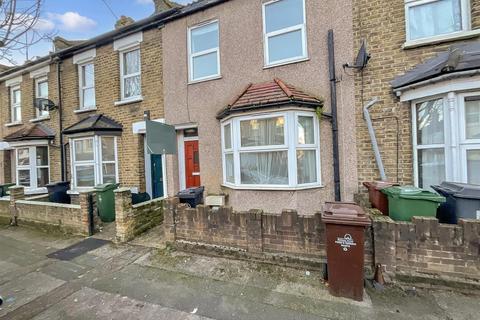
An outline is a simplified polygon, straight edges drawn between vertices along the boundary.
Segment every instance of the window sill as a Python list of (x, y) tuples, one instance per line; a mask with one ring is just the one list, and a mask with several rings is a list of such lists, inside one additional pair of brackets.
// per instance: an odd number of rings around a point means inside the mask
[(11, 122), (13, 123), (9, 123), (5, 124), (5, 127), (10, 127), (22, 125), (24, 124), (21, 122)]
[(75, 115), (76, 114), (80, 114), (83, 113), (92, 112), (97, 110), (97, 107), (91, 107), (93, 108), (78, 109), (74, 110)]
[(222, 79), (222, 75), (218, 75), (214, 76), (202, 79), (196, 80), (190, 80), (188, 83), (188, 85), (192, 85), (205, 82), (217, 80)]
[(28, 122), (34, 123), (41, 122), (41, 121), (50, 120), (51, 119), (49, 115), (47, 116), (40, 117), (38, 118), (32, 119)]
[(480, 36), (480, 29), (474, 29), (476, 30), (471, 30), (458, 32), (445, 35), (437, 36), (418, 40), (406, 41), (402, 47), (404, 49), (410, 49), (439, 43), (466, 39), (475, 37)]
[(113, 104), (116, 106), (120, 106), (144, 101), (143, 100), (143, 96), (139, 96), (139, 97), (132, 98), (123, 100), (117, 101)]
[(44, 188), (37, 188), (35, 189), (25, 188), (25, 195), (35, 195), (44, 194), (48, 193), (48, 191), (46, 187)]
[(320, 189), (324, 188), (325, 186), (321, 184), (317, 185), (313, 185), (294, 187), (286, 187), (264, 186), (238, 186), (226, 184), (222, 184), (222, 187), (225, 187), (234, 190), (243, 190), (248, 191), (246, 190), (259, 191), (299, 191), (303, 190)]
[(263, 69), (268, 69), (291, 64), (299, 63), (308, 61), (311, 59), (308, 57), (303, 57), (305, 58), (301, 58), (293, 60), (292, 60), (276, 63), (265, 65)]

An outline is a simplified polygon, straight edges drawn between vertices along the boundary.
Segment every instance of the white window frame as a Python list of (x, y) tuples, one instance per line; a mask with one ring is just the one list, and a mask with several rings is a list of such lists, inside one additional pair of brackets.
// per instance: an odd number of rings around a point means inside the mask
[[(84, 137), (78, 138), (71, 138), (70, 141), (71, 166), (72, 178), (72, 189), (81, 191), (82, 190), (90, 190), (97, 185), (103, 184), (103, 163), (115, 163), (115, 183), (119, 183), (118, 156), (118, 144), (117, 137), (108, 135), (102, 136), (95, 135), (95, 136)], [(75, 141), (82, 141), (85, 140), (93, 140), (93, 160), (77, 161), (75, 158)], [(83, 166), (94, 166), (94, 186), (82, 187), (77, 187), (77, 175), (76, 168)], [(103, 161), (101, 141), (102, 137), (114, 138), (115, 161)]]
[(462, 26), (461, 30), (450, 33), (437, 35), (433, 36), (416, 39), (411, 39), (410, 28), (410, 19), (409, 12), (410, 8), (417, 6), (435, 2), (439, 1), (441, 0), (405, 0), (405, 12), (406, 34), (406, 43), (409, 44), (418, 43), (422, 42), (429, 41), (441, 40), (445, 38), (449, 38), (453, 35), (459, 35), (467, 31), (471, 30), (471, 15), (470, 0), (460, 0), (461, 10), (461, 14)]
[[(199, 24), (188, 28), (187, 36), (188, 58), (189, 83), (194, 83), (209, 80), (215, 79), (221, 77), (220, 51), (220, 25), (218, 19)], [(192, 53), (192, 33), (194, 30), (209, 26), (212, 24), (217, 24), (218, 34), (218, 46), (210, 49), (195, 53)], [(194, 78), (194, 64), (193, 62), (194, 58), (210, 54), (212, 53), (216, 53), (217, 59), (217, 73), (207, 76), (198, 78)]]
[[(119, 51), (120, 61), (120, 78), (121, 84), (120, 82), (121, 92), (121, 102), (130, 101), (134, 101), (138, 100), (142, 98), (142, 81), (141, 70), (142, 72), (141, 63), (142, 59), (141, 58), (141, 49), (139, 45), (138, 46), (130, 47), (127, 49)], [(139, 54), (138, 53), (139, 61), (139, 68), (138, 72), (126, 75), (124, 73), (124, 69), (125, 67), (124, 62), (124, 58), (126, 54), (138, 50)], [(125, 79), (135, 77), (140, 76), (139, 84), (140, 82), (140, 91), (138, 95), (129, 97), (125, 97)]]
[[(221, 125), (223, 177), (223, 182), (224, 186), (236, 189), (261, 190), (295, 190), (322, 187), (321, 170), (320, 137), (320, 131), (318, 118), (314, 112), (299, 110), (287, 110), (287, 111), (232, 117), (223, 121)], [(240, 154), (250, 152), (272, 152), (275, 151), (288, 151), (288, 184), (282, 185), (252, 184), (241, 184)], [(279, 145), (263, 146), (241, 147), (240, 122), (258, 119), (276, 118), (277, 117), (284, 117), (285, 121), (284, 130), (284, 145)], [(316, 151), (316, 173), (317, 181), (312, 183), (300, 184), (297, 181), (297, 151), (310, 150)], [(298, 143), (298, 126), (297, 122), (300, 116), (313, 117), (315, 143), (303, 145)], [(228, 182), (226, 175), (226, 154), (234, 154), (234, 183)], [(225, 144), (224, 137), (225, 127), (230, 124), (231, 131), (232, 149), (225, 149)]]
[[(266, 32), (267, 28), (266, 23), (266, 7), (277, 2), (283, 1), (285, 0), (271, 0), (273, 1), (266, 2), (262, 4), (263, 30), (264, 54), (264, 63), (265, 67), (270, 67), (282, 65), (296, 62), (306, 60), (308, 59), (308, 55), (307, 36), (306, 29), (307, 21), (305, 0), (302, 1), (303, 5), (303, 11), (304, 19), (303, 24), (296, 25), (279, 30), (268, 33)], [(269, 38), (280, 35), (296, 31), (302, 31), (302, 46), (303, 54), (300, 56), (284, 59), (276, 61), (270, 62), (269, 55)]]
[[(465, 97), (480, 96), (480, 91), (474, 91), (466, 93), (449, 92), (444, 94), (413, 100), (411, 104), (412, 122), (413, 158), (414, 166), (414, 180), (415, 186), (419, 186), (418, 154), (418, 150), (425, 149), (444, 149), (445, 155), (445, 180), (466, 183), (468, 175), (467, 171), (466, 158), (468, 150), (480, 150), (480, 139), (466, 139), (465, 114)], [(423, 102), (438, 99), (444, 99), (444, 144), (426, 145), (419, 146), (417, 142), (417, 129), (416, 106)], [(423, 186), (427, 188), (430, 186)]]
[[(20, 123), (22, 120), (22, 94), (20, 85), (10, 86), (10, 95), (11, 123)], [(20, 94), (20, 101), (19, 101), (15, 103), (14, 100), (14, 92), (19, 90)], [(20, 116), (18, 120), (15, 115), (16, 115), (15, 109), (20, 109)]]
[[(79, 64), (78, 63), (79, 85), (79, 101), (80, 103), (79, 110), (85, 110), (96, 109), (96, 101), (95, 82), (95, 65), (93, 61), (90, 61)], [(93, 69), (93, 84), (90, 86), (86, 86), (83, 81), (84, 77), (83, 78), (84, 68), (88, 65), (92, 65)], [(94, 89), (94, 93), (95, 105), (91, 106), (85, 107), (84, 102), (84, 92), (88, 89)]]
[[(16, 180), (19, 185), (19, 171), (24, 171), (28, 170), (30, 173), (30, 186), (25, 186), (25, 190), (31, 191), (44, 190), (46, 187), (38, 187), (38, 178), (37, 169), (48, 169), (48, 180), (47, 184), (50, 183), (50, 149), (47, 143), (43, 145), (27, 146), (20, 146), (15, 148), (15, 160)], [(47, 165), (42, 165), (38, 166), (36, 163), (36, 147), (47, 147)], [(29, 165), (24, 165), (20, 166), (18, 161), (19, 161), (18, 153), (20, 149), (29, 149)]]
[[(41, 76), (43, 77), (38, 77), (34, 79), (35, 89), (35, 98), (39, 99), (40, 98), (44, 99), (48, 99), (49, 95), (49, 88), (48, 77), (46, 76)], [(49, 111), (41, 111), (37, 108), (35, 108), (36, 117), (37, 119), (48, 118), (49, 116)], [(45, 96), (40, 96), (40, 92), (39, 87), (40, 83), (46, 83), (47, 85), (47, 95)]]

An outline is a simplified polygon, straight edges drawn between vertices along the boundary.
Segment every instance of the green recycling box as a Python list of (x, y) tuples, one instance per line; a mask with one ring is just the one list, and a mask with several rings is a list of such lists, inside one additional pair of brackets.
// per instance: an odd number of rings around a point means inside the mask
[(9, 188), (16, 185), (14, 184), (16, 183), (8, 183), (6, 184), (0, 185), (0, 197), (6, 196), (9, 195)]
[(102, 222), (111, 222), (115, 221), (115, 198), (114, 191), (118, 185), (116, 184), (106, 183), (108, 184), (104, 184), (98, 185), (94, 188), (96, 192), (97, 196), (97, 206), (99, 213), (100, 218)]
[(396, 186), (380, 190), (389, 197), (389, 217), (396, 221), (411, 221), (412, 216), (419, 216), (436, 217), (437, 209), (441, 203), (445, 202), (445, 198), (429, 191), (428, 191), (411, 186)]

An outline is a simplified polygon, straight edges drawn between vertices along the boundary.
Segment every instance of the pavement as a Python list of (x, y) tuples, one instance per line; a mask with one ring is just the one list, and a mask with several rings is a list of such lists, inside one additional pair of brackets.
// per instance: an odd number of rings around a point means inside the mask
[[(111, 243), (67, 261), (51, 259), (47, 255), (80, 242), (83, 238), (43, 233), (27, 229), (0, 226), (0, 295), (5, 300), (0, 307), (0, 320), (31, 319), (35, 320), (128, 319), (192, 320), (203, 319), (289, 320), (318, 319), (379, 319), (466, 320), (477, 319), (480, 312), (480, 296), (442, 290), (426, 290), (409, 288), (389, 287), (382, 291), (367, 289), (363, 303), (330, 296), (319, 272), (286, 268), (272, 265), (203, 256), (181, 252), (159, 245), (160, 228), (154, 229), (129, 245), (118, 245)], [(155, 241), (155, 247), (147, 246)]]

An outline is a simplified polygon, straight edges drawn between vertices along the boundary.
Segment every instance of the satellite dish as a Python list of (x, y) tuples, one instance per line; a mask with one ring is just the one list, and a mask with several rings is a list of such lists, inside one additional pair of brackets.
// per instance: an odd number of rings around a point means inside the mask
[(355, 61), (354, 65), (345, 64), (343, 68), (352, 68), (360, 70), (362, 70), (367, 66), (369, 61), (371, 57), (369, 53), (368, 54), (366, 46), (366, 42), (367, 41), (363, 40)]
[(34, 100), (34, 104), (35, 108), (41, 111), (51, 111), (57, 108), (57, 107), (54, 102), (48, 99), (42, 98), (37, 98)]

